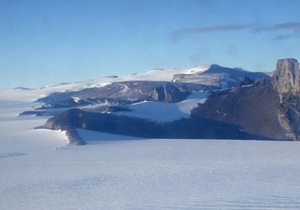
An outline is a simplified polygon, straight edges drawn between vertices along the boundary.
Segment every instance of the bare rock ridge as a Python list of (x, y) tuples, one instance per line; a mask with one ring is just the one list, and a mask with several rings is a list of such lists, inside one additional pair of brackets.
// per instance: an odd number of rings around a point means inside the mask
[(281, 126), (286, 132), (286, 137), (291, 139), (298, 140), (300, 132), (299, 128), (300, 124), (300, 109), (299, 105), (300, 81), (300, 76), (299, 65), (298, 60), (291, 58), (284, 59), (278, 60), (276, 68), (272, 80), (272, 84), (274, 88), (278, 93), (280, 98), (280, 106), (277, 112), (277, 117), (279, 122)]
[(273, 85), (280, 95), (282, 98), (282, 94), (287, 93), (291, 93), (295, 94), (300, 92), (300, 77), (299, 64), (297, 60), (292, 58), (288, 58), (286, 59), (282, 59), (278, 60), (275, 72), (274, 73), (272, 80), (273, 80)]
[(300, 134), (300, 99), (299, 95), (300, 91), (300, 83), (299, 64), (296, 59), (289, 58), (278, 60), (275, 72), (271, 80), (264, 79), (257, 82), (252, 85), (240, 85), (225, 91), (219, 91), (211, 95), (205, 104), (200, 105), (192, 112), (196, 116), (217, 121), (225, 122), (231, 124), (235, 124), (241, 126), (243, 130), (249, 133), (274, 139), (280, 139), (299, 140)]
[(187, 91), (185, 85), (184, 85), (180, 87), (176, 87), (170, 83), (167, 83), (166, 85), (158, 87), (154, 87), (153, 91), (150, 93), (150, 97), (149, 100), (160, 101), (162, 102), (175, 103), (179, 102), (185, 99), (191, 92)]

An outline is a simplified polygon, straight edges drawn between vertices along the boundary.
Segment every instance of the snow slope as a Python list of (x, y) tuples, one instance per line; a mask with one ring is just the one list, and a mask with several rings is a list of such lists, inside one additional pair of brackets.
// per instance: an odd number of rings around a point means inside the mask
[(147, 101), (134, 104), (127, 106), (131, 111), (127, 111), (117, 112), (113, 114), (128, 116), (145, 119), (164, 123), (165, 122), (169, 122), (181, 119), (182, 118), (190, 118), (190, 112), (193, 108), (197, 107), (198, 103), (204, 103), (207, 98), (209, 94), (206, 92), (194, 92), (185, 100), (181, 102), (177, 103), (167, 103), (151, 101)]
[(153, 81), (172, 81), (175, 74), (191, 74), (200, 73), (205, 71), (209, 69), (210, 65), (204, 65), (202, 66), (198, 66), (194, 68), (184, 69), (167, 69), (169, 70), (158, 69), (152, 70), (145, 73), (141, 73), (137, 74), (129, 75), (121, 77), (119, 78), (126, 81), (127, 80), (134, 80)]
[(105, 86), (114, 82), (133, 81), (167, 81), (171, 82), (175, 74), (179, 74), (186, 73), (184, 74), (204, 72), (209, 69), (210, 65), (199, 66), (194, 68), (186, 69), (179, 69), (157, 70), (153, 70), (143, 73), (122, 76), (118, 77), (114, 76), (85, 81), (71, 83), (67, 83), (47, 85), (39, 88), (31, 89), (22, 88), (12, 89), (6, 90), (8, 89), (0, 89), (0, 100), (3, 95), (9, 97), (4, 99), (13, 98), (16, 92), (19, 98), (22, 94), (22, 93), (26, 92), (22, 98), (30, 96), (34, 96), (34, 98), (30, 97), (26, 99), (35, 100), (44, 97), (49, 94), (55, 92), (76, 91), (88, 88), (101, 87)]
[(82, 138), (89, 143), (85, 146), (67, 146), (66, 137), (62, 132), (34, 128), (44, 124), (48, 117), (18, 116), (19, 113), (40, 104), (30, 102), (44, 93), (43, 89), (33, 90), (0, 90), (0, 210), (21, 209), (151, 209), (300, 209), (300, 144), (296, 142), (214, 140), (147, 139), (135, 138), (82, 130), (77, 130)]

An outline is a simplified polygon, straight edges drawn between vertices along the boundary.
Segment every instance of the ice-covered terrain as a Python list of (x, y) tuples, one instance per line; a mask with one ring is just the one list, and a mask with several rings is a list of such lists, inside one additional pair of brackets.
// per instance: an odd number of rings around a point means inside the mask
[(130, 105), (127, 107), (132, 111), (122, 112), (118, 112), (114, 114), (130, 116), (159, 122), (169, 122), (177, 120), (183, 118), (190, 118), (190, 111), (198, 105), (198, 103), (204, 103), (207, 98), (209, 94), (206, 92), (194, 92), (183, 101), (176, 103), (167, 103), (151, 101), (146, 101)]
[[(110, 84), (114, 82), (133, 81), (165, 81), (172, 82), (174, 74), (194, 74), (204, 72), (209, 69), (210, 65), (204, 65), (202, 66), (198, 66), (194, 68), (186, 69), (165, 69), (167, 70), (159, 69), (151, 70), (147, 72), (143, 73), (134, 74), (121, 76), (120, 77), (116, 76), (109, 76), (109, 77), (92, 80), (73, 83), (54, 84), (46, 86), (39, 88), (42, 93), (39, 98), (44, 96), (50, 93), (57, 92), (70, 91), (74, 91), (81, 90), (87, 88), (102, 87), (106, 85)], [(20, 88), (17, 90), (25, 90)]]
[[(218, 140), (152, 139), (135, 138), (82, 130), (78, 130), (79, 134), (88, 144), (84, 146), (70, 146), (63, 132), (40, 129), (34, 129), (44, 124), (49, 117), (19, 116), (21, 112), (41, 105), (31, 102), (38, 98), (51, 92), (74, 87), (78, 84), (72, 84), (55, 86), (33, 90), (17, 89), (0, 91), (0, 209), (121, 209), (300, 209), (300, 146), (299, 142)], [(187, 106), (176, 106), (182, 108), (182, 113), (186, 113), (193, 104), (188, 102)]]

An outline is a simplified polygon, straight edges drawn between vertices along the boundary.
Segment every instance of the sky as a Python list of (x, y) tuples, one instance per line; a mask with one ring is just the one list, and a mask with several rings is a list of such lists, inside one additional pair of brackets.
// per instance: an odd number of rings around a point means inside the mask
[(118, 76), (148, 71), (157, 68), (169, 69), (174, 68), (184, 69), (206, 64), (217, 64), (227, 67), (238, 67), (253, 71), (265, 71), (269, 72), (274, 70), (278, 59), (293, 57), (300, 60), (300, 0), (156, 0), (18, 0), (0, 0), (0, 88), (25, 87), (37, 87), (54, 83), (73, 82), (99, 78), (114, 75)]

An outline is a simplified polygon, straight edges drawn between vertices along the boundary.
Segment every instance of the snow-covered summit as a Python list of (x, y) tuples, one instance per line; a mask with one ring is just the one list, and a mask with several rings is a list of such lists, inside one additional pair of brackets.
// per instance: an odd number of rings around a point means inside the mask
[(165, 69), (167, 70), (160, 69), (156, 69), (141, 73), (132, 74), (120, 76), (111, 76), (95, 79), (89, 80), (70, 83), (63, 83), (51, 84), (36, 88), (29, 89), (25, 88), (19, 88), (14, 90), (10, 90), (4, 89), (0, 90), (3, 93), (8, 93), (13, 94), (11, 98), (14, 98), (14, 92), (26, 91), (32, 95), (31, 100), (35, 100), (41, 97), (46, 96), (52, 93), (58, 92), (62, 92), (79, 91), (84, 89), (93, 88), (100, 88), (111, 84), (115, 82), (134, 81), (157, 81), (172, 82), (174, 75), (179, 74), (193, 74), (203, 72), (209, 69), (210, 65), (203, 65), (192, 68), (184, 69)]

